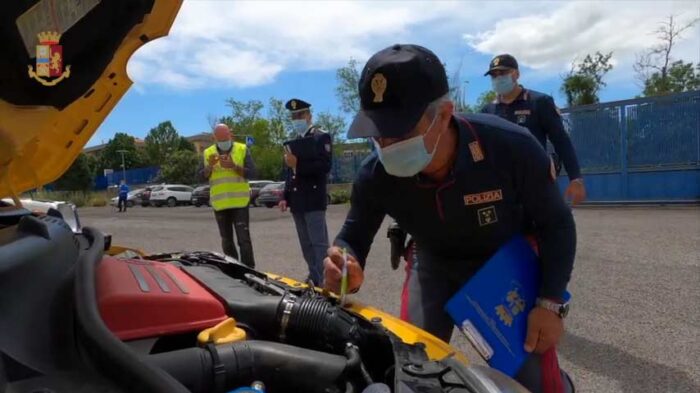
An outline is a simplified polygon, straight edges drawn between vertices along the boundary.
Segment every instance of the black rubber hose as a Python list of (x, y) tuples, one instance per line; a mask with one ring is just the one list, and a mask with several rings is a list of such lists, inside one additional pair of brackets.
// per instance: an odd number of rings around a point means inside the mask
[[(344, 354), (346, 343), (360, 344), (362, 339), (362, 333), (358, 323), (350, 314), (340, 308), (333, 305), (325, 299), (311, 298), (302, 298), (296, 300), (289, 317), (288, 325), (280, 324), (285, 333), (285, 337), (283, 341), (308, 348), (331, 352), (337, 354)], [(278, 317), (281, 321), (284, 313), (278, 312)], [(283, 300), (281, 309), (286, 306)]]
[[(238, 343), (207, 348), (192, 348), (147, 356), (147, 361), (163, 369), (190, 389), (192, 393), (221, 392), (249, 385), (257, 379), (266, 385), (268, 393), (281, 392), (303, 392), (307, 393), (324, 392), (344, 385), (344, 374), (347, 364), (346, 357), (324, 353), (272, 342), (256, 341), (247, 341)], [(223, 380), (218, 389), (215, 388), (215, 357), (218, 358)], [(216, 352), (214, 357), (210, 349)]]

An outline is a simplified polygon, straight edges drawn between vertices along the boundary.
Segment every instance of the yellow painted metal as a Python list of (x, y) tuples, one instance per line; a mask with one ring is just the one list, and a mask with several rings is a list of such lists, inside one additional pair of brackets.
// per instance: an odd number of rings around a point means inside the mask
[(144, 35), (152, 40), (167, 35), (183, 0), (155, 0), (152, 12), (144, 17), (143, 21), (132, 29), (115, 52), (112, 60), (92, 87), (86, 90), (84, 95), (60, 111), (55, 108), (46, 106), (14, 106), (0, 99), (0, 197), (11, 196), (42, 186), (59, 178), (70, 166), (99, 126), (132, 84), (127, 74), (127, 63), (132, 54), (145, 43), (139, 38)]

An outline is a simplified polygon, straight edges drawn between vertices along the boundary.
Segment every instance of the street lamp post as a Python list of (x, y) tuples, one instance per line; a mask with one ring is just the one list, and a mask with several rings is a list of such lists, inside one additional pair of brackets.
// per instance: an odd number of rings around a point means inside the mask
[(128, 152), (127, 150), (118, 150), (117, 152), (121, 154), (122, 162), (122, 168), (123, 178), (124, 182), (126, 180), (125, 175), (125, 161), (124, 154)]

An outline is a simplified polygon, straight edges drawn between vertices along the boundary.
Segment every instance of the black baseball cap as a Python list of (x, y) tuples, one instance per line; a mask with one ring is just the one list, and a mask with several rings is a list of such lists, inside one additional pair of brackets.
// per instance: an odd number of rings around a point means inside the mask
[(449, 90), (446, 73), (443, 65), (435, 54), (423, 46), (395, 44), (376, 53), (368, 61), (364, 68), (358, 85), (359, 89), (361, 109), (352, 122), (347, 135), (348, 139), (367, 137), (381, 137), (398, 138), (410, 132), (415, 126), (431, 102), (447, 94)]
[(495, 57), (491, 60), (490, 65), (488, 71), (483, 76), (489, 75), (492, 71), (497, 70), (506, 70), (513, 69), (518, 70), (518, 65), (517, 61), (512, 55), (506, 54), (502, 54)]

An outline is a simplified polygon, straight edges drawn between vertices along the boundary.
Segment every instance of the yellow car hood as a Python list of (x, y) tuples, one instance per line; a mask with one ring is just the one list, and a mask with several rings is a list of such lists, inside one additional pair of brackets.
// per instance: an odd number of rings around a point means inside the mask
[[(167, 35), (181, 5), (181, 0), (37, 0), (33, 1), (2, 1), (0, 8), (0, 197), (11, 196), (42, 186), (59, 178), (70, 166), (99, 126), (132, 84), (126, 73), (126, 65), (132, 54), (140, 47), (151, 40)], [(47, 64), (52, 75), (44, 76), (40, 72), (47, 70)]]

